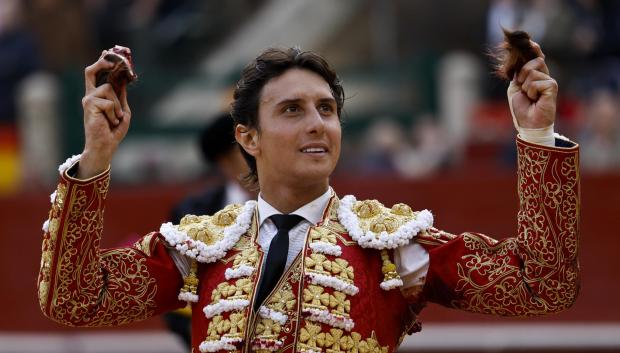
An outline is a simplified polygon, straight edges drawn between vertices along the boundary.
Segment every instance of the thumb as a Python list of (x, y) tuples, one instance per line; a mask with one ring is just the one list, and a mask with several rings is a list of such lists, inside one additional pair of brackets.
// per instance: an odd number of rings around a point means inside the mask
[(521, 87), (518, 83), (517, 84), (515, 79), (514, 79), (510, 81), (510, 84), (507, 90), (507, 95), (509, 106), (510, 112), (512, 117), (513, 123), (517, 131), (519, 131), (519, 125), (517, 121), (513, 106), (513, 100), (514, 96), (520, 92), (521, 92)]
[(130, 111), (127, 98), (127, 85), (123, 85), (121, 89), (119, 100), (120, 101), (122, 110), (126, 113), (130, 112)]

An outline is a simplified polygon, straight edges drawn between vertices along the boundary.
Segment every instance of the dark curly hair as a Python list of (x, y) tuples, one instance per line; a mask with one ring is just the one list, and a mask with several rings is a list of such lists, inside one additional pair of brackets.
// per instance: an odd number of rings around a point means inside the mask
[[(267, 49), (245, 67), (237, 84), (234, 93), (234, 100), (231, 106), (231, 115), (235, 125), (240, 124), (260, 130), (258, 116), (260, 96), (263, 88), (268, 81), (283, 74), (289, 69), (298, 68), (309, 70), (321, 76), (329, 85), (337, 106), (337, 114), (340, 119), (344, 100), (344, 92), (340, 79), (324, 58), (314, 52), (304, 51), (296, 47), (285, 49), (271, 48)], [(248, 164), (250, 171), (244, 178), (245, 185), (252, 188), (258, 188), (258, 179), (256, 159), (241, 148), (242, 154)]]

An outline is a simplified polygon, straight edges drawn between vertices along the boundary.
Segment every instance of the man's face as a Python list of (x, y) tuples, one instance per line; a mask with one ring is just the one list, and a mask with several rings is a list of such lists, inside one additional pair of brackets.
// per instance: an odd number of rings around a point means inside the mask
[(326, 81), (319, 75), (309, 70), (294, 68), (271, 80), (263, 87), (259, 101), (259, 131), (257, 135), (255, 156), (261, 182), (287, 183), (288, 185), (325, 183), (335, 167), (339, 158), (341, 139), (341, 129), (336, 102)]

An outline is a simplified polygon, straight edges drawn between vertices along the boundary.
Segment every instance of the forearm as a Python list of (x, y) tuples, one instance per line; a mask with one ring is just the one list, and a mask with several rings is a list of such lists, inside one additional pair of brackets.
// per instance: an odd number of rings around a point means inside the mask
[[(63, 171), (48, 220), (44, 226), (42, 262), (38, 280), (40, 305), (45, 315), (56, 321), (73, 326), (100, 326), (115, 325), (142, 319), (177, 305), (176, 294), (183, 281), (155, 232), (142, 239), (140, 247), (100, 250), (99, 244), (103, 226), (103, 212), (109, 181), (109, 170), (88, 180), (76, 180)], [(172, 289), (163, 288), (159, 283), (167, 283)]]

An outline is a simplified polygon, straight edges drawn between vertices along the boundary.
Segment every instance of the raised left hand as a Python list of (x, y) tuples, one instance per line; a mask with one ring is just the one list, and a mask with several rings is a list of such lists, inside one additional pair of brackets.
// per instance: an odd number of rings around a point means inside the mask
[(539, 45), (532, 41), (532, 46), (537, 53), (538, 57), (526, 63), (522, 68), (515, 76), (511, 82), (507, 93), (513, 119), (517, 127), (534, 129), (547, 127), (554, 123), (555, 120), (558, 86), (557, 82), (549, 75), (549, 71), (544, 59), (545, 57)]

